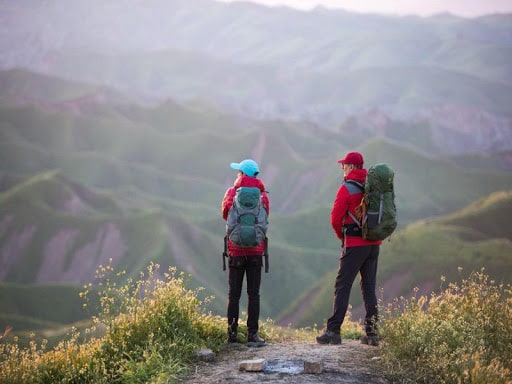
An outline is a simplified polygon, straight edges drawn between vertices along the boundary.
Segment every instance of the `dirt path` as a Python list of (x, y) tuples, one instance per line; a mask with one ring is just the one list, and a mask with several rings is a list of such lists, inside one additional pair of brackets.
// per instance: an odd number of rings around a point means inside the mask
[[(196, 372), (180, 382), (185, 383), (203, 383), (207, 384), (220, 383), (240, 384), (255, 383), (291, 383), (306, 384), (323, 383), (384, 384), (388, 383), (378, 365), (378, 348), (362, 345), (356, 340), (343, 340), (342, 345), (319, 345), (313, 341), (291, 341), (272, 343), (260, 348), (249, 348), (242, 344), (234, 346), (230, 351), (220, 354), (211, 362), (201, 362), (196, 367)], [(318, 374), (272, 372), (247, 372), (239, 370), (239, 361), (264, 359), (268, 362), (284, 361), (291, 362), (299, 360), (308, 361), (321, 361), (323, 365), (323, 372)]]

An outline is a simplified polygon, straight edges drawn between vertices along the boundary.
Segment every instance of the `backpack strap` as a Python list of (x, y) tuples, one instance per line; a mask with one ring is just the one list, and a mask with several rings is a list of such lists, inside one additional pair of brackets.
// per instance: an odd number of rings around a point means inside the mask
[[(360, 232), (360, 228), (362, 228), (363, 223), (352, 213), (348, 210), (347, 215), (354, 221), (354, 225), (350, 225), (350, 224), (344, 226), (345, 234), (353, 236), (361, 236)], [(364, 193), (364, 184), (352, 179), (346, 179), (344, 184), (351, 195), (357, 193)], [(354, 228), (355, 224), (358, 228)]]
[[(361, 183), (355, 180), (350, 179), (346, 179), (344, 183), (347, 188), (348, 189), (350, 194), (358, 193), (360, 192), (364, 192), (364, 183)], [(351, 187), (353, 186), (357, 187), (355, 188)]]

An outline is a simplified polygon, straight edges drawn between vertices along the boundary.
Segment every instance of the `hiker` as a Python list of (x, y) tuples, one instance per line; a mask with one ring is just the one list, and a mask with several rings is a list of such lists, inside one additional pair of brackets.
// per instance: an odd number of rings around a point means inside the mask
[[(266, 250), (266, 240), (254, 246), (241, 246), (226, 238), (229, 269), (228, 275), (229, 283), (229, 294), (227, 311), (228, 329), (228, 343), (236, 343), (239, 313), (239, 305), (245, 273), (247, 286), (248, 304), (247, 312), (248, 346), (256, 347), (263, 346), (266, 341), (258, 336), (260, 305), (260, 287), (263, 262), (263, 255)], [(229, 223), (228, 216), (233, 205), (238, 190), (244, 187), (254, 187), (259, 189), (262, 204), (267, 216), (269, 212), (269, 199), (263, 183), (258, 177), (259, 171), (258, 163), (251, 159), (246, 159), (239, 163), (231, 163), (229, 167), (238, 171), (233, 186), (226, 191), (222, 203), (222, 217)]]
[(333, 311), (331, 316), (327, 321), (325, 333), (315, 338), (319, 344), (341, 344), (340, 329), (345, 317), (349, 302), (351, 288), (358, 273), (360, 274), (360, 285), (366, 310), (365, 323), (364, 322), (366, 335), (361, 338), (361, 343), (375, 346), (379, 344), (377, 334), (376, 323), (378, 319), (378, 311), (376, 293), (376, 279), (378, 258), (381, 240), (370, 241), (363, 238), (357, 225), (351, 216), (357, 217), (355, 210), (360, 203), (363, 195), (361, 187), (347, 181), (352, 180), (360, 184), (364, 184), (367, 172), (363, 167), (364, 161), (362, 155), (357, 152), (350, 152), (342, 159), (338, 160), (342, 167), (344, 177), (344, 181), (338, 190), (331, 211), (331, 225), (337, 237), (341, 240), (342, 246), (338, 272), (335, 282), (335, 290), (333, 302)]

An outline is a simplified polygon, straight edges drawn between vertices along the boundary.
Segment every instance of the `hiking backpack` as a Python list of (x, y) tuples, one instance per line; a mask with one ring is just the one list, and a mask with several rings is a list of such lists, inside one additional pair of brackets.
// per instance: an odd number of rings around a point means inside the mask
[(397, 215), (395, 203), (394, 182), (394, 171), (386, 164), (380, 163), (371, 166), (368, 170), (364, 185), (348, 179), (347, 182), (356, 185), (363, 190), (363, 197), (361, 203), (356, 209), (356, 217), (349, 212), (350, 216), (361, 229), (363, 238), (371, 241), (378, 240), (383, 240), (391, 235), (397, 226)]
[(268, 222), (267, 213), (262, 203), (260, 189), (256, 187), (239, 187), (236, 191), (232, 206), (228, 214), (226, 229), (228, 239), (235, 244), (242, 247), (253, 247), (262, 243), (265, 239), (268, 226)]

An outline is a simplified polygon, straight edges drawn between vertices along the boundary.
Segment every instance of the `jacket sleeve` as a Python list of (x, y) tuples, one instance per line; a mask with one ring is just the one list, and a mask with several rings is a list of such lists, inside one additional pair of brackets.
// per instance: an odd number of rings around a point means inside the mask
[(331, 212), (331, 225), (337, 237), (341, 240), (343, 239), (343, 232), (342, 228), (344, 221), (349, 205), (348, 192), (345, 186), (343, 184), (338, 190), (333, 205)]
[(222, 215), (223, 219), (227, 221), (228, 214), (231, 207), (232, 206), (234, 197), (236, 190), (233, 186), (226, 191), (226, 192), (223, 199), (221, 207)]

